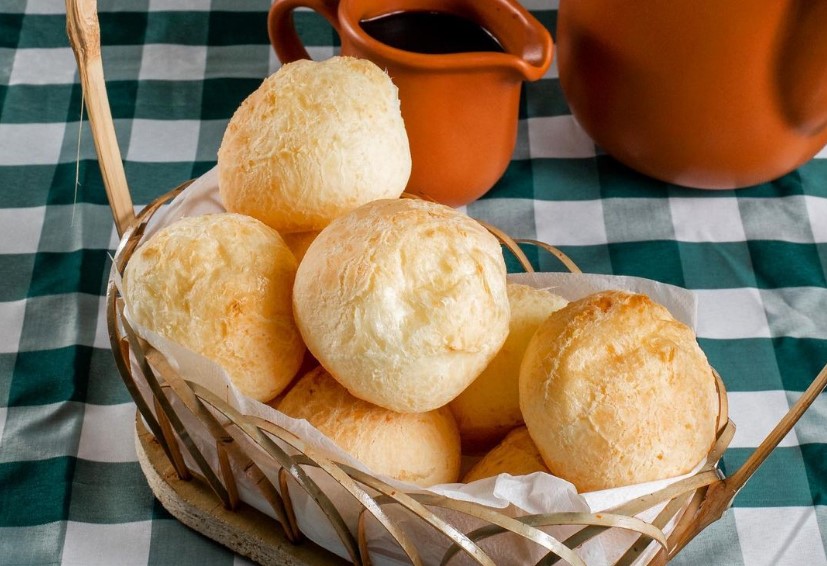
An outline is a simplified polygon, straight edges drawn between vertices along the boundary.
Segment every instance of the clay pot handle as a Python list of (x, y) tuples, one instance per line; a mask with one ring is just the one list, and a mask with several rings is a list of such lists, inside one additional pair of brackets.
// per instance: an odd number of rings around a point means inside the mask
[(296, 30), (293, 18), (293, 12), (296, 8), (305, 7), (315, 11), (321, 15), (329, 22), (336, 32), (340, 34), (340, 26), (337, 15), (339, 0), (275, 0), (268, 14), (268, 32), (271, 43), (280, 61), (286, 63), (302, 59), (311, 59)]

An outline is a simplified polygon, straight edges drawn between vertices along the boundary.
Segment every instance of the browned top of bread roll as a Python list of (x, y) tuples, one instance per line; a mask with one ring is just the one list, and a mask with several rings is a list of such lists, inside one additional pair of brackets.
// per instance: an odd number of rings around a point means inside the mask
[(304, 60), (286, 64), (265, 80), (239, 107), (228, 124), (218, 154), (219, 191), (225, 209), (255, 217), (282, 233), (320, 230), (336, 217), (373, 199), (398, 197), (405, 189), (411, 170), (411, 156), (396, 87), (384, 71), (368, 60), (345, 57), (334, 57), (320, 62)]
[(453, 417), (446, 408), (415, 414), (396, 413), (353, 397), (320, 366), (299, 379), (278, 405), (279, 410), (295, 418), (305, 419), (339, 446), (374, 472), (423, 486), (456, 481), (459, 473), (460, 461), (459, 435)]
[(467, 483), (505, 473), (515, 476), (530, 474), (536, 472), (549, 472), (537, 448), (529, 434), (527, 428), (523, 426), (513, 430), (496, 446), (492, 449), (465, 474), (463, 481)]
[(297, 265), (294, 257), (277, 232), (255, 219), (237, 214), (226, 213), (184, 218), (164, 228), (137, 249), (127, 265), (123, 278), (125, 299), (131, 313), (139, 324), (214, 361), (224, 368), (241, 392), (260, 401), (266, 401), (277, 395), (291, 380), (300, 366), (305, 349), (292, 315), (291, 291)]
[(589, 296), (553, 313), (538, 329), (527, 348), (520, 373), (520, 402), (528, 429), (551, 472), (574, 483), (580, 491), (591, 491), (677, 476), (690, 471), (708, 453), (714, 441), (719, 404), (714, 374), (691, 329), (673, 318), (665, 308), (643, 295), (609, 290)]
[(507, 289), (511, 313), (508, 338), (487, 368), (449, 405), (458, 422), (465, 451), (476, 451), (488, 449), (499, 441), (511, 430), (524, 422), (519, 404), (519, 374), (522, 358), (529, 341), (536, 329), (551, 313), (568, 304), (565, 299), (546, 290), (509, 282)]

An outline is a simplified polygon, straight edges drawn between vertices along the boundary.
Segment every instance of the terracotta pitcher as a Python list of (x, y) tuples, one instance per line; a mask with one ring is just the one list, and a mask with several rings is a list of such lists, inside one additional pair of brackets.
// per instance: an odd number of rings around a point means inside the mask
[(634, 169), (660, 179), (687, 186), (715, 189), (744, 187), (777, 178), (812, 158), (827, 142), (827, 0), (559, 0), (557, 50), (560, 82), (573, 114), (601, 148)]
[[(407, 190), (450, 205), (462, 205), (474, 200), (490, 189), (505, 171), (515, 147), (521, 85), (524, 80), (538, 80), (550, 66), (553, 47), (551, 37), (546, 28), (514, 0), (300, 0), (275, 0), (268, 15), (270, 39), (282, 63), (309, 57), (293, 26), (292, 11), (299, 7), (309, 7), (324, 16), (340, 35), (342, 54), (369, 59), (387, 71), (399, 89), (401, 108), (411, 146), (413, 169)], [(402, 12), (439, 12), (461, 17), (477, 24), (494, 36), (502, 48), (502, 52), (476, 51), (429, 54), (398, 48), (379, 41), (367, 33), (360, 22)]]

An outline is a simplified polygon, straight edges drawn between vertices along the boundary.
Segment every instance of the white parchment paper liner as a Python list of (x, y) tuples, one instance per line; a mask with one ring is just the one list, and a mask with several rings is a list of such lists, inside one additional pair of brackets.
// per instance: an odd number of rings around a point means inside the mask
[[(484, 504), (510, 516), (568, 511), (597, 512), (652, 492), (691, 474), (667, 480), (579, 495), (569, 482), (545, 473), (516, 477), (505, 474), (467, 484), (434, 485), (429, 491), (449, 497)], [(163, 354), (182, 376), (210, 390), (243, 414), (260, 417), (287, 429), (332, 459), (368, 471), (305, 421), (290, 418), (269, 406), (243, 396), (235, 389), (223, 369), (209, 360), (135, 323), (126, 305), (124, 314), (136, 332)], [(696, 299), (692, 293), (684, 289), (641, 278), (590, 274), (550, 273), (509, 274), (509, 280), (549, 290), (571, 301), (601, 290), (622, 289), (645, 294), (667, 307), (676, 318), (694, 328), (696, 320)], [(147, 228), (145, 237), (149, 237), (162, 227), (182, 217), (224, 212), (218, 194), (216, 169), (211, 169), (155, 214)], [(318, 507), (296, 484), (290, 489), (300, 529), (310, 540), (347, 559), (344, 547)], [(515, 535), (507, 534), (494, 537), (480, 544), (498, 565), (535, 563), (545, 553), (544, 549)], [(438, 563), (448, 544), (448, 540), (402, 510), (392, 511), (398, 523), (409, 529), (426, 564)], [(579, 549), (578, 554), (590, 565), (610, 564), (624, 552), (634, 537), (615, 528)], [(368, 523), (371, 557), (376, 564), (407, 564), (402, 551), (374, 519)], [(311, 475), (336, 504), (354, 534), (360, 505), (334, 481), (320, 470), (311, 470)], [(217, 464), (214, 442), (204, 427), (178, 401), (174, 406), (201, 450)], [(241, 500), (273, 517), (273, 511), (258, 493), (243, 470), (237, 470)], [(481, 525), (479, 521), (457, 512), (433, 509), (465, 532)], [(578, 528), (559, 527), (545, 530), (561, 540)], [(418, 487), (386, 478), (381, 479), (408, 492), (423, 491)], [(263, 472), (271, 478), (277, 478), (278, 467), (273, 463)], [(133, 362), (133, 373), (141, 374)], [(459, 557), (452, 564), (466, 562)]]

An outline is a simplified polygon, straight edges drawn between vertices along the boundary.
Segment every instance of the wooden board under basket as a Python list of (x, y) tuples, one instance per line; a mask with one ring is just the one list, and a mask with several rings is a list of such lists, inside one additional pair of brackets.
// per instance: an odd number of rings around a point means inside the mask
[(146, 428), (139, 414), (135, 415), (136, 449), (139, 463), (153, 493), (167, 511), (184, 524), (205, 536), (258, 563), (265, 565), (294, 566), (332, 566), (350, 564), (337, 556), (306, 539), (299, 544), (293, 544), (287, 540), (278, 522), (243, 502), (234, 510), (227, 510), (206, 483), (197, 477), (185, 481), (180, 479), (160, 445)]

